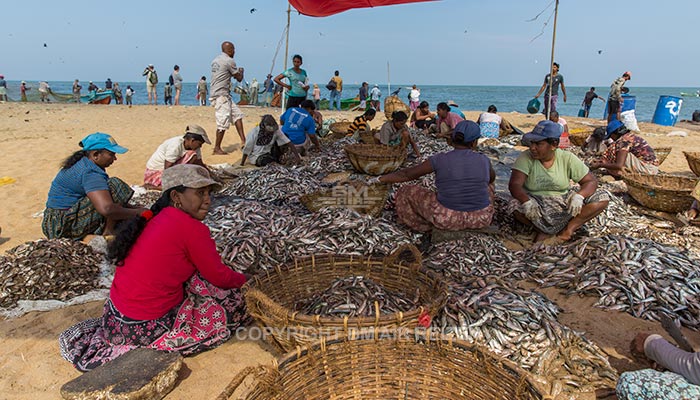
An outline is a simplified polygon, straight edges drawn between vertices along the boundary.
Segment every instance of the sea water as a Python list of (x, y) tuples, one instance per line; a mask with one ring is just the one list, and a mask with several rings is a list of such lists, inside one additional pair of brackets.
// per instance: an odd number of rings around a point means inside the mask
[[(437, 85), (419, 85), (421, 93), (420, 99), (429, 102), (431, 111), (435, 109), (438, 102), (453, 100), (461, 110), (486, 110), (491, 103), (496, 106), (499, 113), (517, 112), (526, 113), (527, 102), (537, 93), (539, 86), (459, 86)], [(650, 122), (660, 96), (680, 96), (680, 92), (695, 92), (696, 88), (666, 87), (635, 87), (628, 84), (629, 94), (636, 96), (636, 117), (639, 122)], [(584, 96), (590, 87), (567, 87), (568, 101), (564, 104), (562, 93), (559, 94), (557, 109), (562, 116), (577, 116)], [(119, 82), (123, 95), (128, 84), (134, 89), (133, 104), (148, 104), (145, 81), (138, 82)], [(694, 110), (700, 109), (700, 97), (682, 97), (683, 103), (678, 119), (690, 119)], [(184, 83), (180, 101), (182, 105), (198, 105), (196, 83)], [(391, 84), (391, 92), (385, 83), (379, 87), (382, 92), (382, 108), (384, 98), (392, 92), (401, 88), (398, 97), (407, 104), (410, 84)], [(54, 92), (71, 94), (72, 81), (66, 82), (48, 82)], [(357, 97), (360, 85), (344, 84), (342, 99)], [(590, 118), (603, 118), (604, 102), (595, 99), (590, 114)], [(8, 95), (13, 100), (19, 100), (19, 81), (8, 81)], [(163, 84), (158, 83), (158, 103), (162, 105), (164, 101)], [(596, 92), (606, 100), (609, 87), (601, 87)], [(32, 89), (29, 93), (35, 95), (39, 82), (27, 82)], [(322, 98), (329, 98), (329, 92), (323, 87), (321, 91)], [(81, 95), (87, 95), (87, 82), (81, 82), (83, 89)], [(239, 99), (238, 94), (233, 94), (234, 101)], [(103, 87), (105, 82), (99, 82), (98, 86)], [(259, 100), (263, 100), (263, 95), (259, 95)], [(540, 102), (545, 101), (541, 95)]]

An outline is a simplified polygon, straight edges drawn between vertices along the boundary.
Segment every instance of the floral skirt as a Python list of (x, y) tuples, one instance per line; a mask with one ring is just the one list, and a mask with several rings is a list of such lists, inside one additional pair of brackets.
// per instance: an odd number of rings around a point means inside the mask
[(246, 312), (244, 300), (239, 289), (223, 290), (209, 283), (196, 273), (185, 285), (185, 300), (162, 317), (155, 320), (133, 320), (120, 313), (109, 299), (105, 304), (103, 317), (83, 321), (69, 328), (59, 336), (59, 345), (62, 357), (69, 361), (80, 371), (89, 371), (135, 348), (147, 347), (170, 352), (179, 352), (183, 355), (193, 355), (218, 346), (229, 339), (236, 329), (249, 324), (249, 317)]
[(398, 189), (396, 193), (396, 209), (398, 220), (417, 232), (428, 232), (435, 228), (442, 230), (454, 231), (485, 228), (491, 224), (495, 211), (493, 205), (493, 190), (490, 186), (491, 203), (483, 209), (469, 212), (458, 211), (447, 208), (438, 202), (436, 193), (429, 189), (414, 185), (407, 185)]
[(619, 400), (673, 400), (700, 399), (700, 386), (691, 384), (680, 375), (672, 372), (660, 372), (650, 369), (636, 371), (623, 373), (618, 381), (616, 392)]

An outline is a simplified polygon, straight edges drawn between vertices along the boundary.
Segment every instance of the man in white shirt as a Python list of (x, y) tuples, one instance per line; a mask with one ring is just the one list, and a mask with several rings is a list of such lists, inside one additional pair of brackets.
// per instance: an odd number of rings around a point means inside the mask
[(186, 127), (184, 136), (177, 136), (164, 141), (156, 150), (147, 162), (144, 177), (144, 186), (148, 189), (153, 189), (160, 190), (162, 183), (161, 179), (163, 171), (168, 168), (178, 164), (194, 164), (206, 167), (203, 161), (200, 148), (204, 143), (211, 144), (205, 130), (199, 125), (191, 124)]

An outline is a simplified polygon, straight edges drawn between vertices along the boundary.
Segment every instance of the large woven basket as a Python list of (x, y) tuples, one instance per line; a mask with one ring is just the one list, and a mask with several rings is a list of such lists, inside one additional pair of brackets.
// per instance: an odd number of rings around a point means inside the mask
[(589, 130), (584, 128), (574, 128), (569, 131), (569, 138), (572, 145), (582, 147), (586, 140), (593, 132)]
[(333, 133), (336, 138), (341, 138), (346, 136), (347, 134), (348, 129), (352, 123), (351, 121), (343, 120), (342, 121), (336, 122), (332, 124), (329, 126), (329, 130)]
[(668, 175), (624, 174), (623, 179), (627, 186), (628, 192), (632, 198), (644, 206), (650, 209), (672, 213), (677, 213), (689, 209), (694, 199), (690, 195), (698, 180), (682, 176)]
[(683, 151), (684, 155), (691, 170), (696, 176), (700, 176), (700, 152), (689, 152)]
[(655, 154), (659, 165), (663, 163), (668, 156), (672, 150), (672, 147), (657, 147), (653, 148)]
[[(421, 400), (425, 399), (460, 400), (504, 399), (531, 400), (548, 398), (543, 387), (548, 383), (535, 380), (532, 375), (511, 362), (496, 356), (487, 349), (468, 342), (435, 335), (431, 337), (430, 332), (419, 333), (364, 331), (353, 337), (337, 336), (321, 340), (291, 352), (274, 361), (272, 366), (248, 367), (234, 378), (217, 400), (225, 400), (235, 393), (237, 398), (248, 400), (283, 400), (294, 399), (317, 400), (375, 400), (396, 399)], [(251, 382), (245, 386), (241, 385), (244, 381)]]
[(359, 131), (359, 140), (361, 143), (370, 144), (378, 144), (378, 140), (374, 136), (377, 131), (373, 129), (369, 131)]
[(352, 182), (344, 185), (338, 185), (331, 189), (323, 190), (303, 195), (299, 199), (302, 204), (312, 212), (316, 212), (325, 207), (339, 207), (350, 208), (358, 212), (374, 216), (378, 216), (382, 211), (388, 197), (389, 189), (388, 185), (365, 185), (361, 183)]
[[(446, 284), (437, 275), (421, 266), (422, 257), (413, 245), (401, 247), (388, 257), (341, 255), (316, 255), (297, 259), (294, 263), (257, 276), (243, 287), (248, 311), (260, 326), (270, 330), (269, 341), (286, 352), (319, 338), (365, 328), (381, 328), (385, 329), (404, 328), (411, 329), (418, 326), (419, 318), (425, 314), (433, 317), (445, 304), (448, 291)], [(377, 303), (373, 308), (375, 314), (371, 317), (332, 317), (303, 314), (292, 309), (298, 301), (326, 290), (335, 280), (352, 276), (361, 276), (371, 279), (391, 291), (413, 297), (418, 289), (420, 307), (402, 312), (384, 314)], [(408, 249), (412, 252), (416, 262), (398, 261), (400, 253)]]
[(365, 144), (351, 144), (344, 147), (345, 152), (350, 162), (357, 171), (371, 175), (382, 175), (399, 169), (406, 159), (407, 155), (406, 149), (399, 146), (393, 146)]
[(385, 115), (388, 120), (392, 120), (391, 116), (394, 111), (404, 111), (410, 118), (411, 111), (410, 107), (399, 99), (397, 96), (390, 96), (386, 98), (384, 103)]

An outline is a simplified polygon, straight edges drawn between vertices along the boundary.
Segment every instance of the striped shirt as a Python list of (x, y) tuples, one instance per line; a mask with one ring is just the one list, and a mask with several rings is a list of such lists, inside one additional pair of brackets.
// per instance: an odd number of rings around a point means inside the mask
[(349, 136), (353, 135), (356, 131), (361, 130), (369, 131), (370, 129), (369, 125), (364, 115), (362, 115), (355, 118), (352, 124), (348, 127), (347, 134)]
[(52, 182), (48, 195), (46, 207), (54, 209), (68, 209), (86, 196), (90, 192), (102, 190), (109, 190), (108, 181), (109, 178), (106, 172), (87, 157), (84, 157), (71, 167), (67, 169), (61, 169)]

